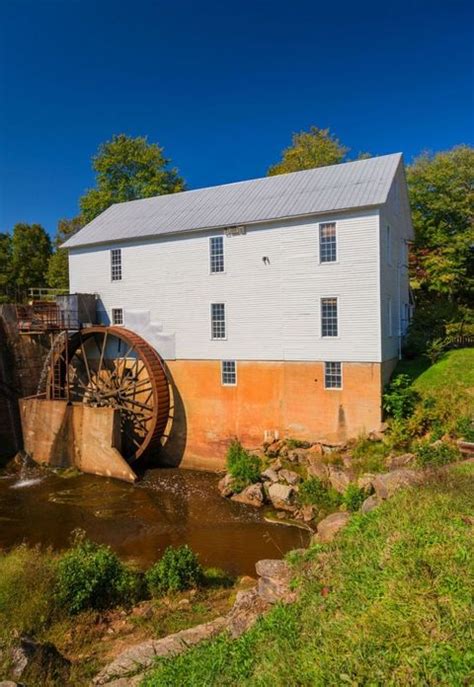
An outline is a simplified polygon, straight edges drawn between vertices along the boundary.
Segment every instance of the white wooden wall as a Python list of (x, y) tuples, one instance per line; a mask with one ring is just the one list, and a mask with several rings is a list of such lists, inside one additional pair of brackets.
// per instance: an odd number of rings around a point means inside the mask
[[(160, 351), (164, 357), (182, 359), (307, 360), (378, 362), (382, 360), (380, 315), (381, 311), (379, 256), (379, 210), (367, 210), (249, 227), (245, 235), (225, 238), (225, 273), (209, 274), (209, 237), (223, 232), (203, 232), (144, 241), (70, 249), (71, 292), (99, 293), (105, 311), (110, 316), (112, 308), (123, 308), (126, 326), (136, 311), (148, 312), (156, 330), (173, 341), (172, 349)], [(319, 264), (319, 221), (337, 221), (338, 263)], [(335, 338), (320, 338), (320, 297), (338, 296), (339, 302), (339, 336)], [(227, 341), (214, 341), (210, 335), (210, 306), (211, 302), (226, 302)], [(110, 278), (110, 247), (122, 247), (122, 281), (112, 282)]]

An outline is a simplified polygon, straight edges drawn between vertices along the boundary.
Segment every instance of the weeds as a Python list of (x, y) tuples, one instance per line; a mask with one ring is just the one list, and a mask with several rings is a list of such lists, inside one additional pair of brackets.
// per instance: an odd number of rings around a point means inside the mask
[(230, 445), (227, 452), (227, 469), (232, 478), (233, 489), (237, 492), (239, 492), (252, 483), (259, 481), (262, 468), (262, 464), (260, 459), (246, 451), (238, 441), (234, 440)]

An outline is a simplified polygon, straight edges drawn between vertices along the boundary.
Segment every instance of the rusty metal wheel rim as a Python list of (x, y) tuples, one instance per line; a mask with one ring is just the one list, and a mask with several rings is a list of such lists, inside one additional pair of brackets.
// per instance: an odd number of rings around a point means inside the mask
[[(51, 363), (47, 385), (47, 398), (61, 398), (94, 406), (110, 406), (119, 408), (123, 443), (122, 452), (125, 458), (131, 462), (150, 454), (161, 447), (161, 440), (168, 421), (170, 408), (170, 396), (169, 385), (162, 360), (154, 349), (141, 337), (123, 327), (94, 326), (81, 330), (62, 342)], [(120, 354), (116, 359), (106, 358), (106, 352), (113, 340), (117, 340), (117, 349)], [(91, 346), (96, 350), (92, 357)]]

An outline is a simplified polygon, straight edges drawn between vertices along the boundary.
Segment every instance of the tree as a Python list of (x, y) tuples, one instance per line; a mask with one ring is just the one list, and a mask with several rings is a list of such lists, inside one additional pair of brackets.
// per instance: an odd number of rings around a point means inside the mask
[(89, 222), (111, 205), (115, 203), (182, 191), (186, 185), (175, 168), (169, 168), (170, 160), (164, 156), (164, 150), (158, 144), (149, 144), (145, 137), (130, 137), (124, 134), (119, 134), (100, 146), (97, 154), (93, 159), (93, 168), (96, 173), (96, 187), (86, 192), (79, 201), (84, 223)]
[(12, 245), (11, 235), (8, 233), (0, 233), (0, 302), (7, 302), (9, 299), (9, 295), (11, 287), (11, 280), (12, 276), (11, 271), (11, 259)]
[(52, 250), (50, 238), (42, 226), (38, 224), (31, 224), (19, 223), (14, 226), (11, 247), (12, 282), (17, 289), (24, 292), (29, 288), (46, 286), (46, 275)]
[(407, 175), (415, 236), (412, 258), (412, 286), (418, 293), (419, 298), (425, 298), (429, 295), (445, 298), (456, 304), (469, 304), (472, 297), (474, 284), (474, 148), (466, 145), (461, 145), (435, 155), (424, 153), (408, 167)]
[(48, 285), (52, 288), (63, 289), (67, 290), (69, 286), (68, 251), (60, 247), (64, 242), (82, 228), (84, 223), (81, 217), (77, 217), (70, 219), (63, 219), (59, 220), (54, 243), (55, 250), (49, 260), (47, 276)]
[(303, 131), (293, 134), (292, 145), (283, 151), (282, 160), (268, 169), (267, 175), (270, 176), (330, 165), (341, 163), (346, 160), (349, 149), (341, 144), (337, 138), (327, 129), (322, 129), (312, 126), (309, 131)]

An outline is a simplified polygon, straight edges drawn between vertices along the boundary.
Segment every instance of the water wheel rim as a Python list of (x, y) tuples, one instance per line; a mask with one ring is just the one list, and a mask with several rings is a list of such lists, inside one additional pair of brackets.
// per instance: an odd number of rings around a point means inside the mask
[[(103, 340), (101, 355), (105, 352), (108, 337), (113, 337), (124, 343), (127, 353), (120, 358), (124, 363), (124, 371), (126, 367), (127, 356), (132, 350), (140, 362), (144, 365), (151, 388), (151, 394), (153, 401), (150, 417), (146, 420), (146, 432), (144, 438), (134, 451), (130, 452), (125, 456), (129, 462), (134, 462), (160, 448), (163, 435), (170, 416), (170, 396), (169, 383), (163, 361), (157, 352), (140, 336), (124, 327), (114, 326), (105, 327), (97, 325), (75, 332), (67, 341), (67, 351), (65, 342), (53, 356), (48, 377), (48, 395), (51, 399), (51, 389), (54, 384), (54, 373), (55, 365), (58, 361), (62, 361), (63, 365), (70, 364), (79, 349), (82, 352), (89, 380), (92, 384), (90, 372), (88, 368), (89, 361), (85, 351), (85, 345), (93, 338), (97, 345), (97, 336), (101, 336)], [(124, 425), (123, 412), (120, 410), (122, 432)]]

